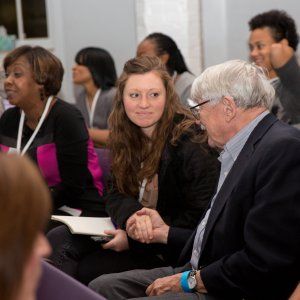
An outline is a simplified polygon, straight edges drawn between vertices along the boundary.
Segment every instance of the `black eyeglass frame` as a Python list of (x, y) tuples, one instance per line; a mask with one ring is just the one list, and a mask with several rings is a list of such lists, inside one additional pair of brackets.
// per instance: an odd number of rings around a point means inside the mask
[(198, 109), (196, 109), (207, 103), (211, 101), (212, 100), (206, 100), (196, 105), (189, 108), (192, 113), (193, 114), (195, 118), (199, 119)]

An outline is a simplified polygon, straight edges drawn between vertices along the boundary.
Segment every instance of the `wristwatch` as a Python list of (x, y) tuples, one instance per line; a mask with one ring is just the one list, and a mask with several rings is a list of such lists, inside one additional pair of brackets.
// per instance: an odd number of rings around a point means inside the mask
[(190, 271), (187, 279), (189, 288), (192, 290), (194, 290), (195, 289), (197, 284), (196, 277), (196, 273), (197, 271), (195, 270), (191, 270), (193, 271)]
[(192, 271), (187, 271), (182, 273), (181, 280), (181, 286), (184, 292), (193, 292), (195, 289), (197, 284), (196, 277), (196, 270), (190, 270)]

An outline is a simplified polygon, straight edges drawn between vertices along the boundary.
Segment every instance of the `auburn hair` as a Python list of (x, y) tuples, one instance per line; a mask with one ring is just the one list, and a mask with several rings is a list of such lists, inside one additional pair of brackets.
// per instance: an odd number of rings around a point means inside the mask
[[(163, 64), (158, 57), (142, 56), (130, 60), (125, 63), (122, 74), (117, 82), (117, 90), (114, 102), (114, 107), (109, 119), (109, 124), (111, 131), (109, 139), (109, 146), (112, 158), (112, 172), (116, 186), (119, 192), (135, 197), (138, 197), (140, 183), (145, 179), (151, 179), (157, 172), (163, 151), (169, 139), (174, 146), (181, 135), (186, 132), (193, 136), (195, 131), (191, 129), (195, 124), (195, 120), (190, 111), (181, 104), (178, 96), (175, 91), (172, 79)], [(130, 121), (126, 114), (123, 102), (123, 95), (126, 84), (130, 76), (134, 74), (144, 74), (151, 72), (155, 72), (161, 79), (166, 91), (166, 101), (164, 111), (151, 137), (146, 136), (139, 126)], [(203, 134), (199, 141), (205, 139)]]
[(49, 219), (50, 215), (51, 202), (49, 191), (40, 173), (37, 168), (28, 158), (0, 153), (0, 246), (0, 300), (11, 300), (15, 298), (21, 286), (25, 266), (32, 253), (35, 241), (39, 233), (43, 231)]

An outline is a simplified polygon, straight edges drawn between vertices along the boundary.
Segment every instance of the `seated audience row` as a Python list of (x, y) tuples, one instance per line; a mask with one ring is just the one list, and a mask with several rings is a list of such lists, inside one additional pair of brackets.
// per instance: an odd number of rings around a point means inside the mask
[[(192, 88), (192, 99), (199, 104), (197, 108), (200, 122), (207, 130), (209, 144), (223, 150), (220, 154), (221, 170), (217, 189), (203, 217), (199, 217), (198, 227), (194, 232), (170, 227), (160, 216), (156, 210), (145, 208), (137, 212), (138, 216), (145, 216), (151, 225), (147, 227), (150, 238), (146, 241), (164, 242), (171, 238), (182, 251), (179, 262), (181, 267), (163, 267), (150, 270), (135, 270), (119, 273), (102, 275), (88, 285), (109, 299), (144, 299), (148, 296), (155, 296), (155, 299), (279, 299), (288, 299), (299, 281), (300, 226), (300, 184), (300, 130), (281, 122), (268, 111), (272, 105), (275, 93), (274, 89), (258, 66), (239, 60), (227, 62), (208, 68), (194, 81)], [(134, 220), (127, 231), (129, 237), (140, 239), (138, 220)]]
[[(130, 222), (138, 221), (140, 236), (149, 230), (146, 218), (135, 213), (144, 207), (149, 207), (157, 210), (166, 223), (173, 228), (190, 231), (196, 227), (199, 216), (203, 213), (215, 187), (218, 171), (218, 164), (215, 154), (206, 144), (206, 134), (196, 125), (193, 115), (180, 104), (170, 76), (159, 58), (144, 56), (127, 61), (117, 84), (117, 90), (114, 108), (109, 120), (111, 131), (109, 142), (112, 162), (112, 178), (105, 197), (106, 211), (119, 228), (114, 231), (107, 232), (115, 238), (103, 245), (104, 252), (98, 243), (92, 242), (88, 237), (72, 235), (64, 226), (51, 231), (48, 236), (54, 250), (51, 260), (57, 267), (87, 283), (100, 274), (115, 272), (137, 268), (148, 268), (175, 263), (181, 250), (173, 242), (172, 237), (162, 243), (151, 245), (145, 245), (128, 237), (126, 231)], [(78, 270), (77, 265), (81, 258)]]
[[(37, 165), (49, 188), (55, 214), (90, 216), (110, 216), (116, 225), (116, 230), (106, 231), (113, 239), (101, 245), (88, 237), (72, 235), (64, 225), (51, 230), (48, 236), (54, 251), (50, 258), (55, 266), (86, 284), (100, 275), (136, 269), (157, 269), (100, 276), (90, 284), (92, 288), (111, 299), (152, 296), (162, 299), (170, 299), (176, 296), (182, 299), (287, 299), (299, 281), (299, 234), (299, 210), (296, 200), (300, 195), (297, 183), (300, 174), (299, 153), (300, 133), (270, 114), (269, 109), (280, 119), (295, 126), (300, 124), (299, 84), (300, 70), (294, 54), (297, 48), (298, 38), (294, 21), (284, 12), (273, 10), (250, 19), (250, 55), (255, 65), (240, 61), (232, 61), (206, 69), (195, 81), (192, 88), (193, 114), (186, 107), (194, 77), (188, 70), (180, 51), (173, 40), (164, 34), (154, 33), (146, 37), (137, 48), (137, 57), (127, 62), (117, 83), (113, 59), (106, 50), (91, 47), (83, 49), (77, 54), (73, 74), (74, 83), (82, 85), (83, 90), (77, 99), (77, 108), (58, 98), (64, 71), (60, 60), (42, 47), (21, 46), (10, 53), (4, 58), (4, 68), (6, 73), (5, 88), (8, 100), (16, 107), (6, 110), (0, 120), (0, 145), (3, 152), (29, 156)], [(46, 222), (49, 209), (48, 203), (26, 247), (19, 269), (20, 276), (14, 281), (4, 275), (0, 282), (3, 299), (13, 299), (18, 296), (4, 287), (5, 281), (25, 295), (31, 295), (35, 289), (40, 273), (40, 257), (49, 253), (49, 247), (42, 234), (37, 234)], [(108, 183), (105, 187), (103, 173), (94, 147), (104, 147), (107, 143), (110, 153), (111, 171)], [(15, 160), (13, 155), (3, 159), (3, 173), (11, 160), (13, 171), (17, 163), (23, 166), (23, 159)], [(221, 171), (218, 183), (219, 164), (213, 148), (220, 150)], [(34, 277), (31, 286), (21, 275), (27, 272)], [(33, 177), (39, 177), (34, 168), (28, 180), (30, 186)], [(9, 243), (1, 249), (5, 255), (13, 244)], [(36, 264), (25, 265), (32, 255)], [(40, 186), (42, 198), (47, 199), (48, 195)], [(258, 66), (267, 68), (268, 79)], [(36, 214), (34, 204), (29, 211)], [(12, 180), (9, 171), (7, 180)], [(48, 229), (58, 224), (51, 223)]]
[[(250, 35), (249, 39), (250, 59), (258, 65), (267, 69), (269, 78), (276, 91), (275, 103), (272, 108), (272, 112), (280, 119), (290, 124), (300, 126), (300, 103), (299, 99), (300, 95), (299, 83), (300, 79), (300, 69), (295, 54), (299, 40), (295, 23), (294, 21), (286, 12), (277, 10), (273, 10), (257, 15), (249, 21)], [(146, 55), (154, 55), (159, 57), (163, 63), (167, 65), (167, 70), (174, 80), (175, 88), (183, 104), (188, 105), (187, 100), (190, 95), (190, 91), (192, 83), (195, 77), (190, 73), (186, 65), (183, 57), (179, 49), (173, 39), (166, 35), (161, 33), (152, 33), (145, 38), (137, 47), (137, 56)], [(101, 73), (105, 75), (107, 69), (102, 66)], [(97, 134), (91, 131), (92, 137), (97, 136)], [(114, 67), (113, 63), (108, 60), (110, 66)], [(101, 132), (98, 134), (100, 141), (102, 136)], [(78, 55), (76, 60), (78, 63)]]

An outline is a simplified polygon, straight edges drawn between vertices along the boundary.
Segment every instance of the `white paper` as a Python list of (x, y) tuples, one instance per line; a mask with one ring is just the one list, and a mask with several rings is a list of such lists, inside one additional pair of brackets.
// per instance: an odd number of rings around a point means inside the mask
[(102, 236), (102, 235), (106, 236), (106, 235), (103, 230), (114, 230), (115, 228), (110, 218), (84, 217), (66, 216), (52, 215), (51, 219), (54, 220), (59, 221), (67, 225), (72, 233), (76, 234), (80, 234), (96, 236)]

